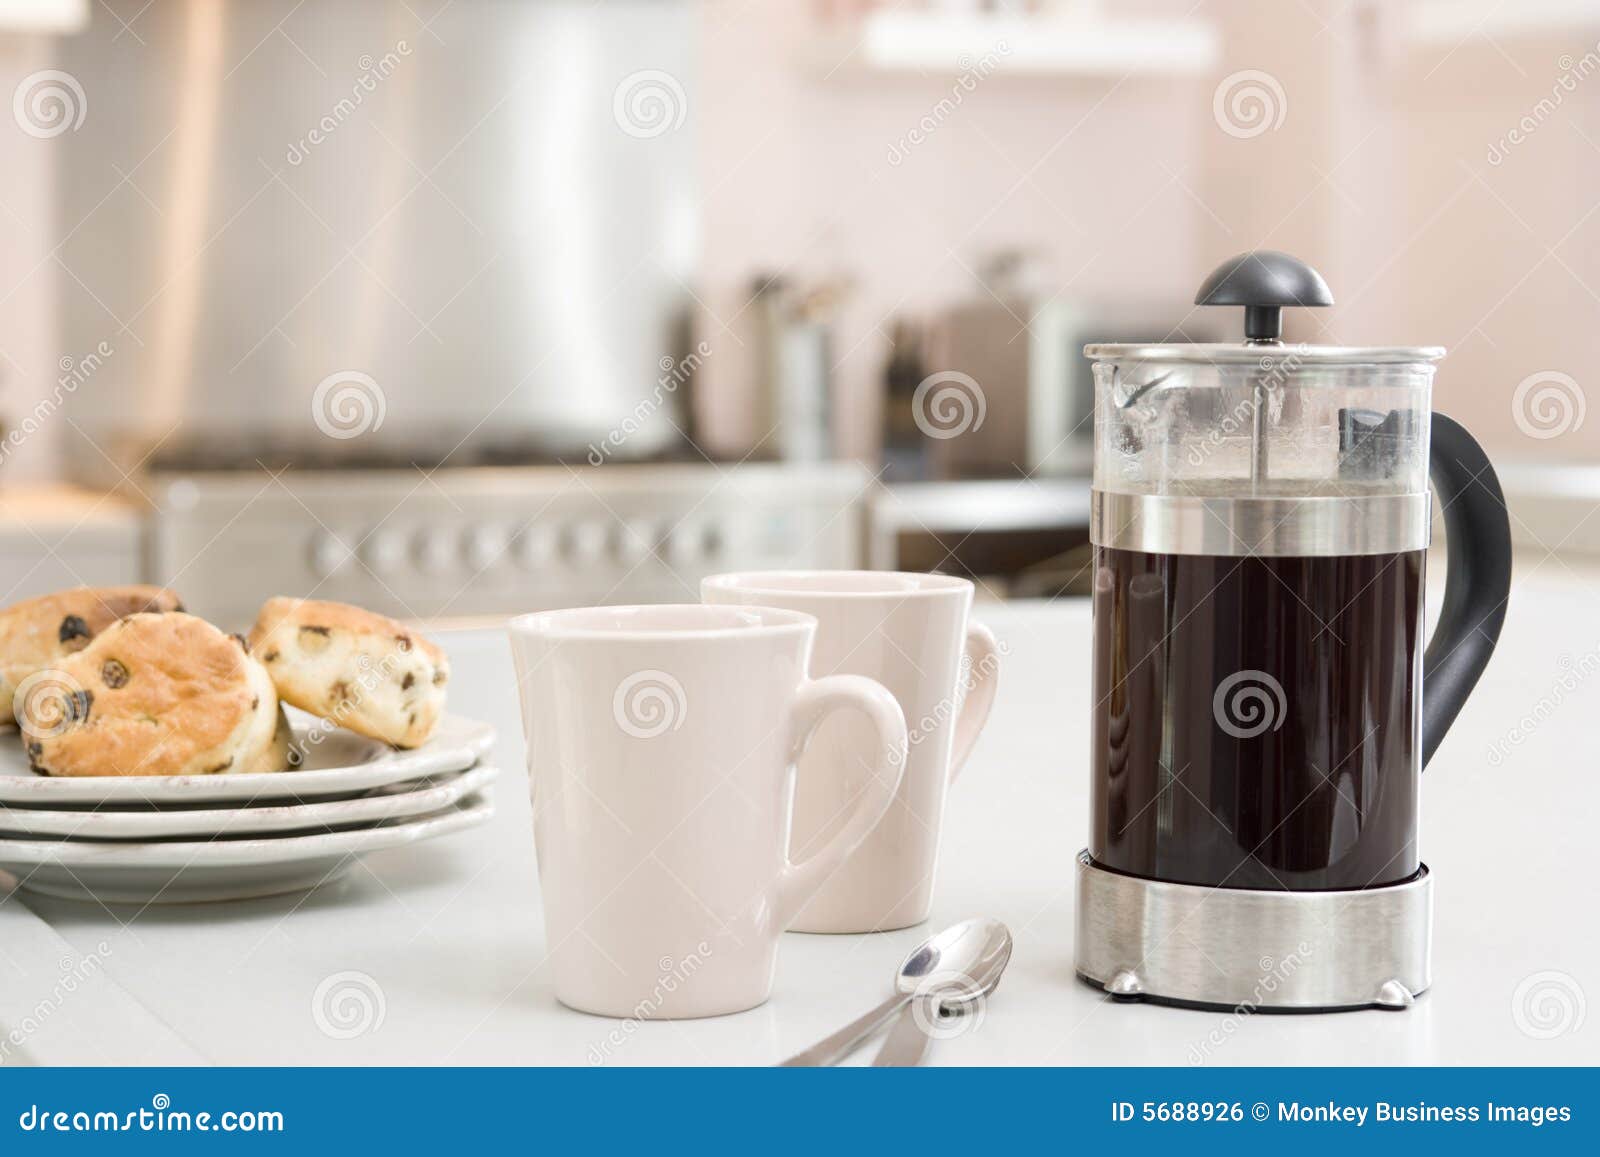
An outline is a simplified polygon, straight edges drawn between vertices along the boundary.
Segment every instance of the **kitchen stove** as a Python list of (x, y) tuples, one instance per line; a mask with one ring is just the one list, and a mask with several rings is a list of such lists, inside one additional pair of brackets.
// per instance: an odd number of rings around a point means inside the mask
[(855, 567), (860, 564), (864, 506), (872, 475), (854, 464), (716, 466), (704, 463), (578, 467), (561, 465), (496, 468), (155, 472), (144, 487), (153, 504), (146, 576), (182, 591), (190, 609), (232, 629), (249, 624), (265, 597), (287, 595), (347, 601), (405, 618), (507, 614), (594, 603), (696, 601), (701, 577), (730, 569)]

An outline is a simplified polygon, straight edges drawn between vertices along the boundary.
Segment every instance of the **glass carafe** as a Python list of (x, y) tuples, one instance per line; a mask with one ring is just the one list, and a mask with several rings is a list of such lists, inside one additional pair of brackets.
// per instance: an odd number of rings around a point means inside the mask
[[(1232, 344), (1092, 345), (1084, 351), (1095, 362), (1093, 779), (1090, 853), (1099, 865), (1140, 877), (1235, 888), (1312, 890), (1365, 888), (1406, 880), (1418, 872), (1417, 822), (1420, 773), (1487, 661), (1504, 614), (1510, 562), (1509, 532), (1497, 485), (1480, 448), (1459, 425), (1429, 410), (1438, 349), (1287, 346), (1278, 340), (1281, 307), (1332, 302), (1322, 278), (1292, 257), (1261, 251), (1225, 262), (1201, 290), (1197, 303), (1246, 307), (1246, 341)], [(1444, 507), (1449, 560), (1444, 612), (1433, 643), (1424, 651), (1423, 583), (1430, 526), (1430, 477)]]

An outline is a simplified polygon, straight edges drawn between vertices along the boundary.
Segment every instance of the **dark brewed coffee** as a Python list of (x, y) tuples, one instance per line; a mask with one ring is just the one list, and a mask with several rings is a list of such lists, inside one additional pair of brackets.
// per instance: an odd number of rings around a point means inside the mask
[(1348, 889), (1387, 884), (1410, 877), (1420, 868), (1415, 840), (1420, 766), (1420, 692), (1425, 551), (1366, 556), (1297, 558), (1179, 556), (1100, 548), (1096, 549), (1092, 833), (1091, 856), (1110, 869), (1171, 881), (1257, 889)]

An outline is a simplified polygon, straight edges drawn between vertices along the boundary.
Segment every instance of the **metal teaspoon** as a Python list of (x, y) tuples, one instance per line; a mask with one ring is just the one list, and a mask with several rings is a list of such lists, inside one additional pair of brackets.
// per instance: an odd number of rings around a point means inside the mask
[(972, 982), (939, 994), (940, 1008), (947, 1014), (958, 1014), (995, 989), (1010, 957), (1013, 945), (1011, 934), (1004, 924), (990, 918), (967, 919), (942, 931), (922, 943), (905, 958), (896, 975), (896, 993), (880, 1005), (808, 1049), (782, 1062), (782, 1067), (801, 1067), (833, 1064), (855, 1050), (906, 1007), (926, 979), (937, 974), (956, 974)]

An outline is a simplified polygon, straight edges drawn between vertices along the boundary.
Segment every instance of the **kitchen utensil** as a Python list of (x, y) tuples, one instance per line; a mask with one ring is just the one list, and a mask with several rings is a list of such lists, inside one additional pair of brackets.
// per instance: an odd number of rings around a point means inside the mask
[(842, 278), (811, 284), (796, 284), (786, 277), (762, 273), (752, 283), (745, 329), (752, 365), (753, 423), (757, 442), (752, 452), (758, 458), (772, 458), (786, 462), (820, 462), (834, 457), (831, 414), (832, 370), (836, 360), (832, 353), (833, 322), (850, 285)]
[(882, 468), (879, 479), (890, 484), (924, 480), (928, 476), (930, 439), (917, 423), (917, 389), (926, 377), (923, 348), (925, 341), (921, 328), (907, 318), (895, 318), (889, 332), (890, 354), (883, 372), (884, 399), (881, 442)]
[(921, 1064), (932, 1047), (933, 1038), (924, 1026), (939, 1017), (939, 1002), (935, 997), (915, 996), (895, 1019), (888, 1034), (872, 1062), (873, 1067), (914, 1067)]
[[(1430, 982), (1431, 879), (1417, 852), (1419, 776), (1487, 664), (1503, 622), (1510, 580), (1509, 524), (1495, 473), (1481, 448), (1459, 424), (1429, 409), (1438, 348), (1297, 347), (1280, 341), (1283, 307), (1331, 305), (1332, 295), (1317, 272), (1286, 254), (1263, 251), (1230, 259), (1202, 285), (1196, 304), (1244, 306), (1245, 342), (1207, 345), (1088, 345), (1098, 388), (1091, 540), (1095, 543), (1091, 847), (1079, 859), (1077, 971), (1114, 994), (1214, 1005), (1313, 1008), (1405, 1005)], [(1430, 530), (1430, 476), (1448, 534), (1448, 574), (1439, 626), (1424, 653), (1423, 576)]]
[(61, 836), (85, 839), (151, 839), (177, 837), (230, 836), (276, 832), (326, 830), (422, 815), (443, 809), (488, 785), (500, 774), (496, 767), (481, 765), (464, 772), (386, 786), (354, 799), (269, 805), (243, 804), (230, 807), (155, 805), (98, 805), (93, 809), (0, 807), (0, 836)]
[(417, 749), (402, 751), (344, 730), (321, 728), (311, 716), (291, 709), (292, 743), (306, 761), (298, 770), (273, 773), (62, 778), (42, 776), (32, 770), (16, 736), (0, 736), (0, 803), (26, 807), (90, 806), (117, 803), (186, 804), (229, 801), (301, 800), (351, 795), (377, 787), (470, 768), (492, 749), (495, 736), (490, 725), (447, 714), (432, 739)]
[[(815, 616), (819, 625), (810, 669), (816, 676), (862, 675), (890, 688), (905, 713), (911, 735), (904, 776), (890, 812), (799, 914), (792, 926), (796, 931), (854, 933), (902, 928), (926, 921), (931, 908), (940, 831), (947, 790), (964, 765), (993, 705), (1001, 651), (992, 633), (968, 617), (975, 588), (968, 580), (940, 575), (859, 571), (775, 571), (717, 575), (702, 582), (702, 599), (709, 604), (777, 606)], [(870, 770), (859, 753), (869, 750), (870, 730), (865, 720), (842, 717), (823, 723), (802, 761), (793, 822), (795, 848), (801, 852), (836, 834)]]
[[(770, 994), (779, 934), (889, 808), (901, 775), (906, 739), (903, 715), (888, 690), (859, 676), (805, 677), (817, 623), (808, 615), (776, 608), (671, 605), (557, 611), (514, 619), (510, 631), (525, 729), (546, 932), (558, 1000), (580, 1010), (629, 1018), (715, 1015), (754, 1007)], [(848, 755), (869, 768), (837, 831), (811, 855), (792, 861), (789, 817), (797, 761), (821, 720), (844, 708), (861, 712), (872, 722), (864, 746)]]
[(13, 874), (23, 890), (61, 898), (142, 905), (255, 898), (318, 887), (344, 874), (361, 854), (452, 834), (485, 823), (494, 813), (493, 805), (481, 795), (473, 795), (451, 808), (420, 817), (359, 829), (309, 835), (243, 839), (218, 838), (148, 842), (115, 842), (76, 840), (39, 841), (0, 839), (0, 870)]
[(947, 371), (931, 377), (916, 419), (924, 428), (944, 435), (925, 439), (936, 477), (1088, 477), (1092, 455), (1093, 376), (1091, 364), (1079, 355), (1083, 344), (1098, 335), (1115, 332), (1122, 340), (1185, 342), (1219, 340), (1222, 330), (1204, 315), (1175, 310), (1181, 300), (1173, 295), (1131, 296), (1074, 293), (1043, 253), (1009, 249), (981, 257), (968, 293), (936, 317), (930, 329), (929, 370)]
[(783, 1062), (783, 1068), (831, 1065), (849, 1055), (918, 997), (937, 1000), (937, 1010), (947, 1015), (962, 1015), (995, 990), (1013, 949), (1012, 935), (1003, 923), (986, 917), (962, 921), (925, 940), (905, 958), (895, 976), (896, 993), (884, 1002), (816, 1044)]

